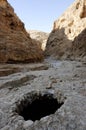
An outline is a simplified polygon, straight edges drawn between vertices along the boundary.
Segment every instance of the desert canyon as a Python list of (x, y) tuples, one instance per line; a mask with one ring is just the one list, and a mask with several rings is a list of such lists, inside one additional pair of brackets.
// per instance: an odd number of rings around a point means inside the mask
[(55, 20), (53, 24), (53, 28), (49, 34), (45, 32), (34, 30), (25, 29), (24, 24), (18, 17), (13, 8), (7, 0), (0, 0), (0, 130), (86, 130), (86, 0), (75, 0), (73, 4), (64, 12), (62, 16)]

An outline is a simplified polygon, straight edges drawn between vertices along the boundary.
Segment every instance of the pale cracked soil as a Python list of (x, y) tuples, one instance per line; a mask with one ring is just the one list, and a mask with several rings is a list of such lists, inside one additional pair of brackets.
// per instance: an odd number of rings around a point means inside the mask
[[(86, 130), (86, 62), (70, 61), (57, 61), (49, 59), (46, 59), (43, 63), (25, 64), (4, 64), (0, 65), (0, 130)], [(40, 120), (32, 121), (31, 120), (25, 121), (23, 117), (18, 115), (15, 110), (16, 110), (18, 105), (23, 101), (27, 99), (30, 100), (30, 96), (35, 94), (39, 96), (39, 93), (43, 94), (48, 93), (46, 94), (51, 94), (56, 96), (59, 102), (64, 101), (64, 103), (55, 113), (45, 117), (41, 118)]]

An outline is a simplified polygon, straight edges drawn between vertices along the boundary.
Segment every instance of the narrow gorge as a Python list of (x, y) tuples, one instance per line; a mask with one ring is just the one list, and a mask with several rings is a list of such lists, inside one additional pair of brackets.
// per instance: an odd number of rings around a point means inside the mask
[(0, 0), (0, 130), (86, 130), (86, 0), (75, 0), (73, 4), (64, 12), (62, 16), (57, 19), (53, 24), (52, 32), (48, 33), (41, 31), (25, 29), (24, 24), (18, 17), (15, 12), (12, 6), (8, 2), (7, 0)]

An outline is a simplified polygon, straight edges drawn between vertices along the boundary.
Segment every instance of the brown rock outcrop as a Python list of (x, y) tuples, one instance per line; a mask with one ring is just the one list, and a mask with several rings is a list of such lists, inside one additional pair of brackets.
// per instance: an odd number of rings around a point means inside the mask
[[(84, 36), (81, 34), (84, 29), (86, 29), (86, 0), (76, 0), (65, 12), (59, 19), (54, 22), (54, 25), (53, 30), (50, 35), (48, 40), (47, 45), (46, 54), (48, 55), (52, 55), (56, 57), (57, 58), (63, 58), (63, 59), (71, 57), (74, 58), (72, 57), (79, 57), (83, 55), (84, 57), (85, 52), (86, 48), (86, 37)], [(77, 40), (75, 39), (80, 39), (82, 36), (82, 40), (79, 41), (79, 46), (83, 45), (83, 47), (81, 48), (85, 48), (85, 49), (79, 49), (76, 44)], [(75, 53), (72, 53), (70, 52), (75, 50), (77, 50), (77, 54)], [(86, 34), (86, 31), (84, 31), (84, 35)], [(74, 48), (73, 50), (71, 49)], [(84, 41), (84, 45), (83, 43)], [(74, 54), (74, 56), (72, 55)], [(76, 37), (78, 38), (75, 38)], [(79, 51), (81, 52), (78, 52)]]
[(37, 43), (32, 40), (29, 35), (25, 30), (24, 25), (14, 12), (13, 8), (10, 5), (7, 1), (8, 0), (0, 0), (0, 61), (1, 63), (12, 62), (16, 63), (17, 62), (30, 62), (41, 61), (43, 59), (42, 50), (38, 47)]

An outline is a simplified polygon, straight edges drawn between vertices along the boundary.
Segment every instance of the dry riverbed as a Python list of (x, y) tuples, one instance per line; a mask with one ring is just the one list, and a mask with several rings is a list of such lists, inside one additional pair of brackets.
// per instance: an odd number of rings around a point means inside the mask
[[(86, 130), (86, 62), (72, 61), (57, 61), (49, 59), (46, 59), (43, 63), (25, 64), (4, 64), (0, 65), (0, 130)], [(36, 120), (34, 121), (30, 120), (30, 119), (26, 121), (20, 114), (24, 108), (28, 103), (31, 104), (35, 99), (39, 99), (39, 97), (41, 97), (45, 96), (45, 94), (47, 98), (56, 98), (59, 104), (62, 104), (60, 108), (54, 113), (41, 118), (40, 120)]]

